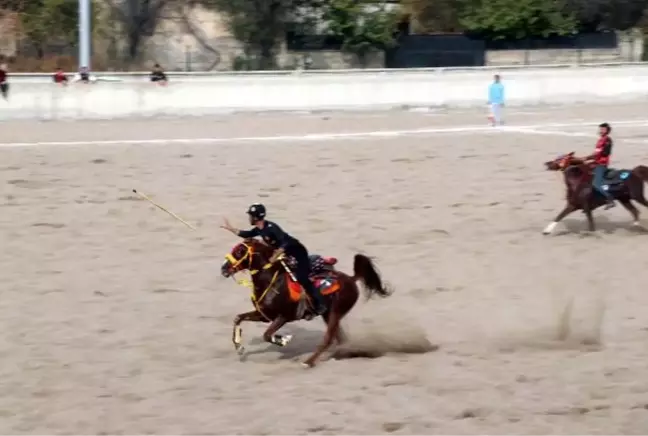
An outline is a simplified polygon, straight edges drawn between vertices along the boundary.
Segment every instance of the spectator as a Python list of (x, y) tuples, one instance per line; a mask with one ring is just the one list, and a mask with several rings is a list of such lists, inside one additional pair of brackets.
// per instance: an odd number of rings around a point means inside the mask
[(8, 69), (7, 64), (3, 63), (4, 64), (0, 64), (0, 95), (6, 100), (8, 100), (9, 87), (8, 78)]
[(84, 83), (90, 83), (91, 81), (95, 81), (96, 79), (90, 75), (88, 67), (81, 67), (78, 72), (75, 76), (73, 80), (73, 82), (78, 82), (80, 81)]
[(500, 75), (495, 74), (493, 83), (490, 85), (488, 93), (489, 115), (489, 120), (492, 126), (501, 125), (502, 123), (502, 108), (505, 103), (505, 93), (504, 86), (501, 82)]
[(59, 66), (53, 76), (53, 78), (54, 82), (58, 84), (67, 85), (68, 83), (68, 78), (64, 72), (63, 71)]
[(150, 74), (150, 81), (153, 82), (158, 82), (162, 85), (166, 85), (168, 81), (166, 74), (165, 74), (160, 65), (156, 63), (153, 68), (152, 72)]

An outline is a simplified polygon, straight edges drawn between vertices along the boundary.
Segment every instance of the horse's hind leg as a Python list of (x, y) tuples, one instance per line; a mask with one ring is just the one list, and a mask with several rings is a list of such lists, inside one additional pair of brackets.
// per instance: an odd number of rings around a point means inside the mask
[(640, 226), (639, 219), (639, 211), (631, 202), (631, 200), (619, 200), (623, 207), (630, 212), (633, 218), (633, 225), (636, 226)]
[(644, 206), (644, 207), (648, 207), (648, 202), (644, 195), (644, 183), (641, 178), (637, 178), (631, 177), (626, 185), (628, 187), (630, 194), (630, 198), (635, 201)]
[(331, 345), (333, 341), (337, 336), (340, 326), (340, 315), (336, 310), (336, 306), (333, 305), (328, 317), (327, 330), (321, 343), (319, 344), (315, 353), (304, 362), (304, 365), (308, 367), (314, 367), (319, 358)]
[[(347, 338), (341, 325), (340, 325), (337, 332), (336, 337), (337, 342), (340, 346), (341, 345), (347, 341)], [(326, 326), (328, 326), (329, 318), (329, 312), (328, 312), (324, 314), (323, 313), (322, 317)]]
[(637, 188), (635, 192), (632, 192), (632, 200), (636, 201), (642, 205), (646, 207), (648, 207), (648, 202), (645, 197), (644, 194), (643, 189), (643, 185), (641, 185), (641, 186)]

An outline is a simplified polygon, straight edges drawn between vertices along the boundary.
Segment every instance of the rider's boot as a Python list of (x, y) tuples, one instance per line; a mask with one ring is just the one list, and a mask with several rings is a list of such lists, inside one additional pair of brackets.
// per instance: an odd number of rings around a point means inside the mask
[(311, 299), (313, 306), (313, 310), (316, 316), (321, 315), (325, 313), (327, 309), (322, 296), (319, 291), (318, 291), (310, 280), (308, 280), (308, 285), (305, 283), (302, 284), (302, 286)]

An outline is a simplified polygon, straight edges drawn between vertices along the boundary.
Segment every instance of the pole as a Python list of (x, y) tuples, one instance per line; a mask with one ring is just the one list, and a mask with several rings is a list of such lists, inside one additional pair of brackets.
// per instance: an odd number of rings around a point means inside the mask
[(79, 67), (86, 67), (90, 69), (91, 28), (91, 0), (79, 0)]

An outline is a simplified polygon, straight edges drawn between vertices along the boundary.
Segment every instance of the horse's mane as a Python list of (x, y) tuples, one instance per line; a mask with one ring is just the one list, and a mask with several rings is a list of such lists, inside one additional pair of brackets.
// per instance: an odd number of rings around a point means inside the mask
[(253, 247), (255, 251), (265, 256), (269, 259), (271, 256), (274, 250), (272, 247), (261, 241), (255, 238), (247, 238), (243, 242)]
[(582, 175), (586, 171), (583, 169), (587, 166), (583, 163), (572, 163), (564, 169), (565, 174), (568, 175), (573, 175), (578, 176)]

